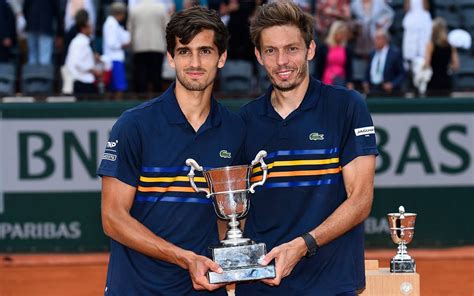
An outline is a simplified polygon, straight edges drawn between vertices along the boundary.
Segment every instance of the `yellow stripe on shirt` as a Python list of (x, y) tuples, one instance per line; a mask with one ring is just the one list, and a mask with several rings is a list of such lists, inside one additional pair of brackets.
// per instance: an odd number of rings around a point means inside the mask
[[(313, 170), (293, 171), (281, 172), (273, 172), (269, 173), (267, 178), (282, 177), (286, 177), (307, 176), (312, 176), (321, 175), (332, 174), (336, 174), (342, 171), (342, 167), (338, 167), (336, 168), (329, 169)], [(261, 174), (260, 176), (256, 176), (251, 178), (252, 183), (253, 182), (260, 181), (262, 178)]]
[[(281, 161), (276, 161), (272, 163), (268, 164), (268, 169), (270, 169), (273, 167), (291, 166), (310, 165), (321, 165), (339, 163), (339, 158), (331, 158), (329, 159), (307, 160), (303, 160)], [(257, 167), (253, 169), (253, 173), (256, 173), (261, 171), (261, 167)]]
[(138, 191), (143, 192), (193, 192), (194, 194), (195, 190), (191, 187), (171, 186), (167, 187), (148, 187), (138, 186)]
[[(185, 176), (167, 177), (146, 177), (140, 176), (140, 181), (148, 183), (149, 182), (164, 182), (169, 183), (181, 181), (184, 182), (189, 182), (189, 177)], [(203, 177), (195, 177), (194, 180), (196, 182), (206, 182), (205, 178)]]

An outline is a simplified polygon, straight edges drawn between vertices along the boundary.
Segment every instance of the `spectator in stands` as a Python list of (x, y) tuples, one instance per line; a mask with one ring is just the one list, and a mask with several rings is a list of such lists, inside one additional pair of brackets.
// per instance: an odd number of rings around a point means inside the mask
[(250, 24), (250, 19), (254, 13), (256, 8), (259, 4), (259, 0), (229, 0), (234, 3), (232, 6), (234, 10), (229, 13), (230, 17), (227, 26), (230, 36), (228, 50), (228, 60), (245, 60), (255, 62), (254, 47), (251, 41), (249, 28)]
[(76, 23), (75, 18), (78, 11), (82, 9), (88, 12), (89, 18), (89, 22), (92, 26), (93, 32), (94, 32), (96, 21), (96, 9), (94, 5), (94, 0), (67, 0), (65, 11), (65, 16), (64, 20), (65, 32), (69, 31)]
[(73, 94), (73, 86), (74, 80), (71, 73), (65, 65), (66, 59), (68, 53), (69, 47), (72, 41), (76, 36), (80, 30), (79, 29), (77, 24), (82, 24), (89, 23), (89, 13), (84, 9), (80, 9), (76, 12), (74, 24), (66, 33), (64, 39), (64, 44), (65, 48), (63, 66), (61, 67), (62, 87), (62, 94)]
[(401, 53), (396, 47), (389, 44), (390, 40), (390, 36), (388, 32), (382, 29), (378, 29), (375, 33), (374, 42), (375, 49), (370, 56), (370, 61), (367, 68), (365, 80), (363, 84), (365, 93), (372, 95), (389, 95), (400, 90), (405, 80), (406, 73), (403, 65), (403, 61)]
[(106, 59), (112, 62), (112, 70), (109, 88), (112, 92), (115, 92), (115, 99), (121, 99), (124, 91), (128, 89), (124, 60), (125, 62), (125, 53), (124, 48), (130, 44), (130, 34), (119, 24), (126, 18), (126, 5), (120, 2), (115, 2), (110, 7), (110, 13), (105, 22), (103, 28), (103, 53)]
[(76, 26), (78, 30), (78, 33), (71, 43), (69, 47), (66, 59), (66, 66), (74, 81), (74, 94), (76, 95), (97, 93), (97, 89), (95, 83), (95, 77), (101, 74), (95, 69), (95, 56), (90, 44), (90, 37), (93, 31), (91, 25), (87, 19), (78, 19)]
[(440, 17), (436, 17), (433, 22), (431, 41), (427, 44), (426, 52), (425, 67), (431, 67), (433, 73), (430, 81), (428, 84), (428, 94), (436, 94), (441, 95), (452, 91), (452, 78), (451, 74), (459, 69), (459, 57), (456, 48), (452, 46), (448, 43), (447, 32), (447, 25), (445, 20)]
[[(174, 3), (178, 1), (172, 0), (152, 0), (152, 2), (164, 5), (166, 10), (168, 13), (170, 15), (176, 11), (176, 3)], [(144, 0), (127, 0), (128, 4), (127, 4), (129, 11), (135, 7), (138, 4)], [(221, 0), (216, 0), (219, 1)]]
[(102, 38), (103, 30), (103, 26), (106, 19), (107, 15), (110, 6), (113, 2), (113, 0), (100, 0), (97, 7), (97, 12), (96, 27), (94, 36), (95, 42), (96, 42), (98, 46), (96, 50), (100, 51), (101, 54), (103, 52), (103, 48), (102, 44), (103, 40)]
[(6, 63), (11, 61), (12, 57), (12, 50), (16, 44), (16, 23), (15, 16), (9, 3), (5, 0), (0, 0), (0, 63)]
[(351, 17), (350, 6), (350, 0), (318, 0), (316, 6), (316, 19), (315, 17), (317, 35), (320, 40), (325, 40), (332, 23), (337, 20), (349, 21)]
[(317, 52), (316, 69), (317, 78), (326, 84), (337, 85), (344, 85), (351, 89), (354, 87), (352, 80), (352, 72), (353, 54), (351, 49), (347, 45), (349, 34), (349, 29), (347, 24), (343, 21), (334, 21), (331, 26), (325, 44), (320, 45)]
[(7, 0), (7, 1), (10, 5), (13, 12), (15, 16), (16, 22), (16, 26), (17, 38), (18, 40), (23, 39), (25, 39), (25, 33), (26, 21), (23, 14), (23, 0)]
[[(25, 0), (23, 6), (23, 11), (26, 21), (26, 28), (28, 47), (28, 64), (39, 64), (48, 65), (52, 63), (52, 57), (54, 46), (54, 36), (62, 37), (63, 31), (62, 17), (60, 15), (59, 1), (55, 0)], [(60, 37), (56, 40), (59, 41)]]
[(169, 19), (169, 15), (166, 6), (153, 0), (143, 0), (130, 9), (128, 21), (128, 28), (132, 38), (133, 60), (133, 68), (135, 84), (135, 91), (141, 93), (148, 91), (148, 84), (152, 85), (152, 91), (156, 92), (160, 92), (162, 87), (162, 81), (161, 77), (163, 61), (165, 55), (166, 49), (165, 29)]
[(405, 0), (405, 7), (408, 9), (403, 19), (403, 40), (402, 47), (403, 57), (406, 63), (406, 68), (411, 70), (412, 76), (417, 76), (413, 73), (418, 63), (417, 59), (424, 61), (425, 55), (425, 51), (430, 39), (432, 27), (432, 21), (431, 16), (427, 9), (428, 5), (428, 0)]
[(356, 22), (356, 27), (357, 27), (355, 39), (355, 46), (354, 50), (357, 55), (363, 58), (367, 58), (369, 54), (374, 48), (374, 38), (376, 30), (379, 29), (388, 30), (393, 22), (394, 12), (392, 8), (387, 4), (385, 0), (354, 0), (351, 4), (351, 10)]

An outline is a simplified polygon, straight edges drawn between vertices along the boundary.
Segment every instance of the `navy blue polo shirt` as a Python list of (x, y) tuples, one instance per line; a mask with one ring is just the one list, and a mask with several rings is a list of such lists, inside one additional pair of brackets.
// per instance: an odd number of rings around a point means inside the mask
[[(293, 239), (315, 228), (331, 215), (347, 198), (342, 175), (342, 168), (358, 156), (377, 154), (373, 124), (364, 100), (358, 93), (344, 88), (325, 85), (312, 78), (301, 105), (285, 119), (281, 118), (271, 105), (271, 86), (266, 94), (242, 107), (241, 114), (247, 127), (247, 133), (244, 149), (244, 159), (251, 160), (259, 150), (264, 149), (269, 153), (265, 160), (269, 168), (268, 178), (264, 186), (257, 188), (257, 192), (251, 197), (251, 205), (245, 227), (245, 236), (267, 244), (267, 250)], [(365, 286), (364, 263), (364, 226), (360, 224), (345, 234), (320, 248), (315, 256), (308, 258), (304, 257), (295, 267), (290, 275), (284, 279), (279, 287), (271, 287), (261, 283), (247, 283), (238, 285), (237, 291), (238, 295), (302, 295), (333, 296), (339, 293), (356, 290)], [(254, 168), (253, 182), (261, 179), (261, 168)]]
[[(205, 256), (209, 255), (208, 247), (218, 245), (217, 218), (211, 201), (202, 193), (195, 193), (190, 185), (187, 175), (189, 168), (185, 164), (186, 158), (193, 158), (204, 168), (212, 168), (233, 165), (240, 152), (245, 133), (244, 124), (239, 116), (231, 113), (212, 98), (210, 115), (196, 133), (184, 116), (175, 97), (173, 84), (162, 96), (124, 112), (113, 127), (98, 172), (99, 176), (110, 176), (137, 188), (130, 214), (141, 223), (158, 236), (180, 247)], [(176, 265), (148, 257), (125, 246), (111, 239), (110, 258), (108, 269), (106, 295), (225, 295), (225, 289), (212, 293), (194, 291), (188, 271)], [(206, 188), (207, 185), (201, 173), (196, 172), (196, 186)]]

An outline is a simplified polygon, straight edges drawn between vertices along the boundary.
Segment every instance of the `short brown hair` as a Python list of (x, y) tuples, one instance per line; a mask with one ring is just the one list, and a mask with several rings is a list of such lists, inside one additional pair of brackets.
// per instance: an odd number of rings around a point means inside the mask
[(310, 44), (313, 39), (313, 33), (314, 29), (313, 18), (312, 16), (302, 11), (301, 8), (291, 1), (285, 0), (283, 1), (277, 1), (263, 5), (257, 8), (256, 14), (250, 26), (250, 33), (252, 41), (258, 50), (260, 51), (261, 47), (260, 42), (261, 33), (264, 29), (269, 28), (274, 26), (293, 25), (300, 29), (306, 45), (309, 49)]
[(182, 44), (187, 44), (192, 41), (193, 38), (203, 30), (207, 29), (214, 31), (214, 43), (218, 49), (219, 55), (223, 54), (227, 49), (229, 35), (226, 26), (224, 25), (216, 11), (199, 6), (195, 6), (188, 9), (173, 14), (166, 28), (167, 51), (173, 56), (176, 45), (176, 39), (177, 37)]

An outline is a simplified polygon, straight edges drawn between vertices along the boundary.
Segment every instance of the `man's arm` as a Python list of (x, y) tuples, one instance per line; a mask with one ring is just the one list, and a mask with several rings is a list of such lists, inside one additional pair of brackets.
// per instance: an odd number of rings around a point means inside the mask
[(365, 220), (370, 213), (372, 205), (373, 197), (375, 166), (375, 155), (359, 156), (343, 167), (342, 172), (348, 199), (342, 203), (324, 222), (312, 231), (310, 233), (317, 241), (320, 246), (328, 243), (351, 229)]
[[(342, 203), (326, 220), (313, 230), (309, 232), (316, 240), (319, 246), (325, 245), (348, 231), (365, 220), (368, 216), (371, 209), (373, 197), (373, 190), (375, 167), (375, 155), (359, 156), (343, 167), (342, 173), (348, 198)], [(300, 236), (287, 243), (278, 246), (274, 248), (265, 256), (263, 264), (265, 265), (275, 259), (276, 275), (275, 279), (268, 279), (262, 281), (270, 286), (279, 285), (282, 279), (290, 274), (294, 267), (306, 253), (307, 249), (305, 242)]]
[(209, 284), (205, 274), (209, 269), (216, 272), (222, 271), (218, 264), (206, 257), (198, 255), (190, 251), (182, 249), (157, 236), (142, 224), (131, 216), (129, 212), (133, 203), (136, 188), (120, 181), (116, 178), (104, 176), (102, 180), (102, 222), (104, 231), (108, 236), (124, 245), (148, 256), (161, 260), (175, 264), (189, 271), (193, 283), (193, 287), (198, 290), (214, 290), (222, 286)]

